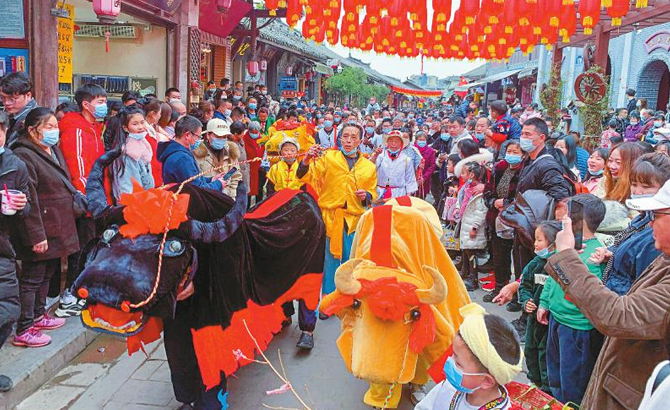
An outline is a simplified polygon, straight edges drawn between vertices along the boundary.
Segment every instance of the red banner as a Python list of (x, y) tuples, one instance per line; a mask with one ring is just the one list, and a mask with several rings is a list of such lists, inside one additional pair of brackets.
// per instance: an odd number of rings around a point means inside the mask
[(411, 96), (424, 97), (441, 97), (443, 93), (440, 91), (427, 91), (411, 89), (403, 88), (394, 86), (390, 86), (391, 90), (398, 93)]

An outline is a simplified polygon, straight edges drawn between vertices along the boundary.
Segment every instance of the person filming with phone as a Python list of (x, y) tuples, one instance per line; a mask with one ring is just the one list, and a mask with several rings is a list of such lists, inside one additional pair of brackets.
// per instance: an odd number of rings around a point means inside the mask
[[(670, 180), (652, 197), (630, 199), (626, 202), (628, 207), (639, 212), (647, 212), (651, 220), (655, 248), (662, 252), (639, 276), (626, 294), (620, 295), (604, 286), (600, 278), (592, 273), (588, 264), (583, 260), (585, 252), (581, 254), (576, 250), (572, 220), (567, 215), (563, 220), (563, 230), (558, 233), (555, 244), (557, 253), (549, 258), (545, 269), (564, 293), (566, 300), (570, 300), (597, 330), (605, 336), (605, 341), (597, 360), (581, 405), (582, 409), (604, 409), (613, 410), (636, 409), (642, 400), (645, 390), (645, 384), (657, 364), (667, 358), (668, 354), (663, 347), (670, 324), (668, 313), (670, 309)], [(584, 207), (584, 220), (588, 219)]]

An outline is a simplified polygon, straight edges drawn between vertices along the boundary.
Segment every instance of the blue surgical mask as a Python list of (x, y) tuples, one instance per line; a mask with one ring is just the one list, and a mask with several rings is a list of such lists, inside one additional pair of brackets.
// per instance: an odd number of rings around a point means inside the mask
[(42, 131), (43, 139), (39, 143), (46, 147), (51, 147), (55, 145), (59, 142), (59, 129), (52, 129), (50, 130), (44, 130)]
[(324, 123), (324, 127), (327, 128), (332, 128), (333, 126), (333, 121), (329, 120), (325, 120)]
[(551, 252), (550, 253), (549, 248), (545, 248), (538, 251), (537, 249), (535, 252), (535, 253), (538, 257), (542, 259), (546, 259), (550, 256)]
[(389, 134), (392, 130), (392, 128), (384, 127), (382, 130), (384, 134)]
[(214, 138), (213, 138), (211, 142), (211, 145), (212, 149), (216, 150), (220, 150), (224, 148), (226, 144), (227, 140), (226, 139)]
[(402, 150), (398, 149), (394, 150), (388, 149), (388, 152), (393, 155), (397, 155)]
[(232, 110), (225, 110), (224, 112), (224, 116), (229, 117), (230, 117), (230, 116), (232, 112)]
[(534, 146), (533, 141), (532, 139), (521, 137), (520, 139), (520, 143), (521, 149), (525, 152), (529, 153), (535, 150), (536, 147)]
[(450, 134), (446, 133), (442, 133), (441, 132), (440, 137), (442, 141), (447, 141), (451, 138)]
[(249, 132), (250, 137), (255, 140), (259, 138), (260, 138), (260, 133), (258, 132)]
[(128, 137), (129, 137), (136, 140), (140, 140), (144, 139), (147, 133), (146, 130), (145, 132), (135, 133), (128, 133)]
[(355, 125), (358, 123), (354, 120), (349, 120), (348, 123), (350, 125)]
[(108, 112), (108, 108), (106, 103), (104, 103), (94, 107), (94, 117), (98, 119), (102, 119), (105, 118)]
[(337, 117), (334, 117), (334, 123), (339, 124), (341, 122), (341, 118)]
[(351, 157), (355, 156), (358, 150), (359, 149), (355, 148), (351, 151), (346, 151), (343, 147), (339, 149), (341, 150), (341, 152), (346, 156)]
[(289, 165), (294, 163), (296, 159), (294, 158), (286, 158), (282, 157), (281, 160), (288, 164), (289, 164)]
[(508, 153), (507, 155), (506, 153), (505, 160), (511, 165), (516, 165), (522, 162), (523, 159), (521, 155), (517, 154), (512, 154)]
[(631, 192), (630, 199), (639, 199), (650, 198), (654, 197), (655, 194), (632, 194)]
[(447, 380), (455, 389), (461, 392), (469, 394), (479, 389), (482, 386), (472, 389), (467, 388), (462, 385), (463, 376), (466, 375), (478, 376), (479, 375), (485, 375), (485, 373), (466, 373), (457, 367), (453, 358), (453, 356), (449, 356), (444, 366), (444, 369)]
[(373, 134), (374, 132), (374, 127), (366, 127), (365, 130), (367, 134)]
[(604, 171), (604, 169), (602, 169), (598, 171), (593, 171), (589, 170), (588, 172), (592, 175), (595, 176), (599, 176), (603, 175)]
[(662, 126), (662, 122), (660, 121), (654, 121), (654, 127), (657, 128), (661, 127)]
[(4, 153), (5, 149), (5, 147), (3, 146), (1, 147), (0, 148), (0, 155)]
[(254, 110), (257, 108), (257, 104), (255, 103), (249, 103), (248, 106), (249, 109)]
[(482, 141), (484, 138), (484, 134), (482, 133), (475, 133), (475, 138), (476, 136), (477, 140)]
[(638, 121), (636, 120), (631, 120), (630, 123), (631, 126), (634, 126), (638, 124)]
[(233, 95), (233, 100), (237, 102), (237, 101), (241, 100), (241, 96), (235, 95), (234, 97)]
[(202, 142), (201, 138), (200, 140), (199, 138), (195, 143), (190, 145), (189, 147), (191, 151), (195, 150), (199, 147)]
[(427, 145), (427, 141), (423, 140), (418, 140), (420, 141), (416, 141), (418, 142), (416, 143), (418, 147), (422, 148), (426, 146)]

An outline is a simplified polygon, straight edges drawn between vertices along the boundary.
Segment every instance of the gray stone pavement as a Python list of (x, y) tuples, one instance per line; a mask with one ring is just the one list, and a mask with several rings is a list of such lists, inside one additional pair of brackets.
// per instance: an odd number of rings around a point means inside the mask
[[(148, 357), (140, 352), (128, 357), (123, 341), (104, 335), (99, 337), (82, 353), (32, 395), (18, 405), (15, 410), (154, 410), (163, 409), (174, 410), (179, 407), (173, 396), (168, 367), (162, 343), (157, 342), (147, 348)], [(294, 346), (300, 334), (295, 317), (293, 325), (277, 336), (267, 349), (266, 354), (275, 366), (279, 366), (278, 356), (280, 351), (287, 376), (298, 393), (312, 410), (370, 410), (361, 400), (368, 384), (348, 374), (336, 346), (336, 339), (339, 334), (340, 324), (337, 318), (318, 322), (315, 334), (316, 347), (309, 353), (300, 352)], [(279, 395), (267, 395), (266, 391), (279, 388), (282, 384), (267, 365), (254, 363), (239, 370), (228, 382), (229, 390), (228, 402), (231, 409), (304, 409), (290, 392)], [(491, 304), (484, 304), (489, 312), (501, 315), (510, 320), (518, 316)], [(413, 409), (406, 391), (399, 409), (404, 410)], [(482, 290), (471, 294), (473, 300), (481, 303)], [(522, 373), (518, 380), (527, 381)]]

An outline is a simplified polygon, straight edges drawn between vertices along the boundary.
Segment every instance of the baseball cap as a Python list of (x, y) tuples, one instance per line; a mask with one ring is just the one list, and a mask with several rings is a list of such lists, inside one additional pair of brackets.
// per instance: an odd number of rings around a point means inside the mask
[(633, 199), (628, 199), (625, 204), (631, 209), (638, 211), (653, 211), (670, 208), (670, 181), (669, 179), (653, 197)]
[(202, 132), (205, 134), (208, 132), (212, 132), (216, 135), (220, 137), (231, 134), (230, 128), (228, 124), (223, 120), (218, 118), (214, 118), (208, 121), (206, 130)]

